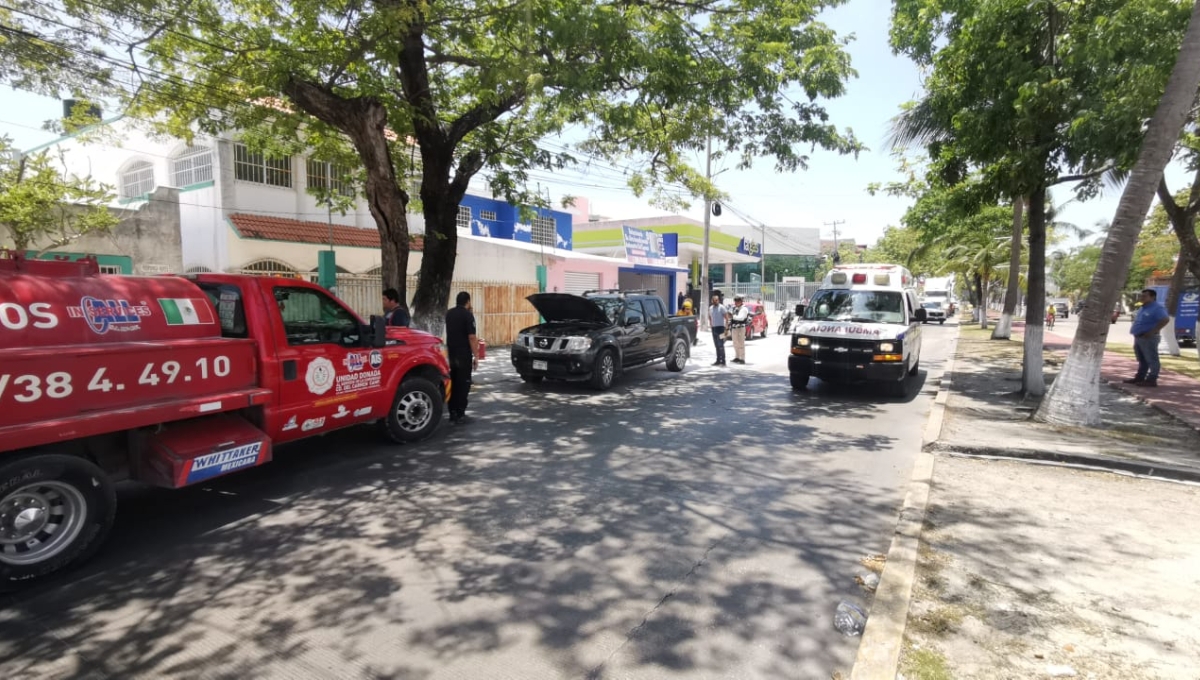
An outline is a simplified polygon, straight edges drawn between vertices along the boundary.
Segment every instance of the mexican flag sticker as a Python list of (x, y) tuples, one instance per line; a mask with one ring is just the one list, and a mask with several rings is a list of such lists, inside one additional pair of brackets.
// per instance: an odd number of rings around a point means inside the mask
[(201, 299), (158, 299), (158, 303), (163, 311), (167, 324), (171, 326), (213, 324), (214, 320), (210, 306)]

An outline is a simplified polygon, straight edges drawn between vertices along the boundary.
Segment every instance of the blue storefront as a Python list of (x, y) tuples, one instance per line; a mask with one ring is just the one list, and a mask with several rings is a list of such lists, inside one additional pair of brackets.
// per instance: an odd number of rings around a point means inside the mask
[(501, 200), (465, 195), (459, 205), (458, 225), (461, 229), (469, 226), (471, 235), (537, 244), (572, 251), (572, 217), (569, 213), (543, 208), (531, 208), (534, 217), (527, 223), (520, 222), (520, 208)]

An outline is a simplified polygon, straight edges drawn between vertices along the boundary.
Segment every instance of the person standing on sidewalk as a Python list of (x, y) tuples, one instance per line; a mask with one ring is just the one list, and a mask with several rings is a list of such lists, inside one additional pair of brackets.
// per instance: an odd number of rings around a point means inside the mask
[(451, 392), (449, 403), (450, 420), (452, 424), (464, 424), (468, 421), (466, 413), (472, 378), (472, 371), (478, 367), (478, 352), (479, 342), (477, 337), (476, 324), (471, 308), (470, 294), (464, 291), (459, 293), (456, 298), (456, 306), (447, 313), (445, 322), (447, 353), (450, 366)]
[(735, 352), (735, 358), (733, 362), (737, 364), (745, 364), (745, 343), (747, 326), (750, 318), (749, 308), (745, 306), (743, 296), (739, 294), (734, 296), (734, 307), (730, 314), (730, 330)]
[(1149, 387), (1156, 387), (1160, 366), (1158, 347), (1160, 340), (1160, 332), (1169, 322), (1169, 316), (1164, 306), (1157, 301), (1157, 294), (1155, 290), (1146, 289), (1141, 292), (1140, 299), (1142, 305), (1135, 318), (1131, 327), (1131, 332), (1134, 337), (1134, 347), (1138, 365), (1137, 373), (1134, 378), (1125, 380), (1124, 383)]
[(728, 323), (730, 315), (729, 311), (721, 302), (719, 294), (714, 293), (711, 298), (711, 303), (708, 310), (709, 318), (716, 355), (714, 366), (726, 366), (726, 359), (724, 347), (724, 336)]

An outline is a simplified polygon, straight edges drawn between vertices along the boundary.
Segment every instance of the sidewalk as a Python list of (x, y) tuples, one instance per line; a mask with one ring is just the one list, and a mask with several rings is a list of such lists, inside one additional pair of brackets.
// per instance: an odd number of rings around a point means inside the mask
[[(1035, 459), (1094, 466), (1149, 475), (1200, 481), (1200, 382), (1187, 377), (1163, 372), (1157, 388), (1140, 388), (1119, 382), (1136, 371), (1135, 361), (1107, 352), (1102, 369), (1101, 408), (1102, 425), (1092, 428), (1057, 427), (1029, 420), (1040, 400), (1020, 397), (1022, 349), (1018, 327), (1011, 342), (991, 341), (989, 333), (967, 325), (961, 328), (944, 424), (939, 439), (930, 447), (936, 451)], [(1046, 380), (1048, 386), (1057, 375), (1070, 343), (1060, 336), (1047, 333)]]
[[(928, 484), (928, 501), (919, 510), (919, 542), (905, 617), (898, 677), (913, 680), (1073, 677), (1107, 680), (1162, 677), (1195, 680), (1200, 663), (1200, 595), (1194, 584), (1200, 561), (1200, 488), (1095, 470), (1129, 472), (1152, 477), (1200, 481), (1200, 432), (1196, 428), (1200, 381), (1164, 372), (1156, 390), (1120, 384), (1136, 370), (1136, 361), (1108, 352), (1103, 361), (1101, 395), (1102, 426), (1091, 428), (1061, 428), (1031, 421), (1039, 400), (1020, 397), (1022, 347), (1017, 330), (1012, 341), (990, 341), (990, 332), (966, 325), (960, 330), (940, 434), (927, 449), (938, 452)], [(1070, 341), (1048, 333), (1044, 368), (1048, 385), (1055, 379)], [(891, 554), (880, 588), (891, 579)], [(1091, 468), (1046, 466), (1044, 462)]]
[[(1165, 369), (1160, 374), (1157, 388), (1140, 387), (1124, 384), (1123, 380), (1133, 377), (1137, 371), (1137, 361), (1112, 352), (1105, 352), (1102, 367), (1102, 379), (1110, 385), (1143, 401), (1200, 431), (1200, 381)], [(1060, 354), (1064, 361), (1072, 339), (1051, 332), (1045, 332), (1044, 349)]]

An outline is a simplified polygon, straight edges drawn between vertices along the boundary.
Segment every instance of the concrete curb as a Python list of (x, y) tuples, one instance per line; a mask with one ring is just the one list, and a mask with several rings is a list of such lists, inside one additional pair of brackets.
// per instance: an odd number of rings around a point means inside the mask
[(922, 448), (916, 459), (909, 488), (904, 501), (882, 575), (871, 606), (868, 619), (850, 676), (851, 680), (894, 680), (897, 674), (916, 571), (919, 543), (931, 489), (935, 457), (928, 449), (939, 438), (943, 425), (957, 347), (956, 335), (923, 435)]
[(1119, 459), (1081, 454), (1070, 454), (1061, 452), (1009, 449), (998, 447), (951, 445), (939, 442), (935, 442), (926, 449), (933, 452), (981, 458), (1031, 461), (1067, 467), (1077, 467), (1116, 473), (1130, 474), (1148, 478), (1200, 483), (1200, 470), (1129, 459)]

